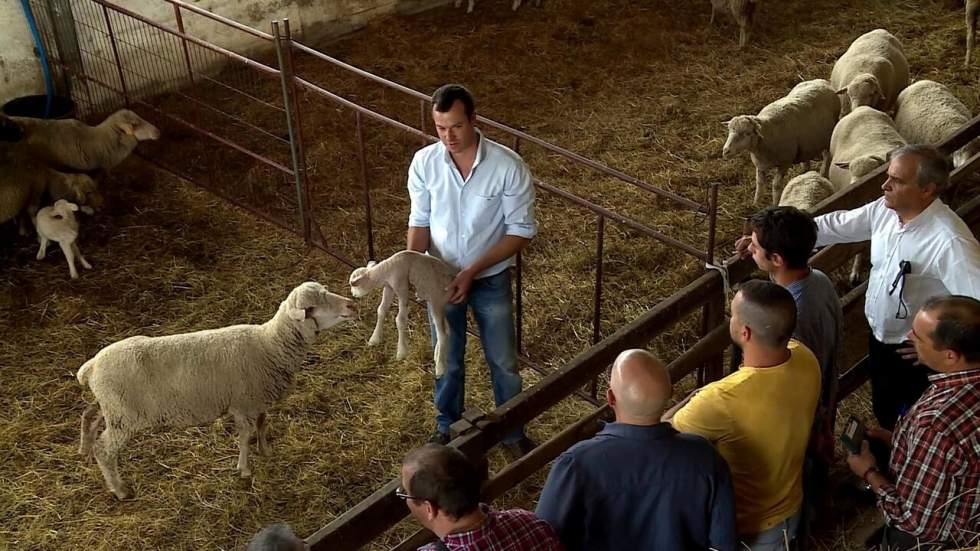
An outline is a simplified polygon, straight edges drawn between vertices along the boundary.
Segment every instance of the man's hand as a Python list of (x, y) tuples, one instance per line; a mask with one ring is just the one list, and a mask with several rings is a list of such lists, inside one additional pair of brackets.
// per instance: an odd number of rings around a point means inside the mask
[(848, 453), (847, 462), (852, 472), (859, 477), (863, 477), (868, 470), (870, 468), (876, 464), (875, 458), (871, 452), (869, 447), (868, 440), (862, 441), (860, 454)]
[(749, 247), (751, 245), (752, 239), (751, 235), (747, 235), (739, 238), (735, 243), (735, 253), (741, 258), (746, 258), (750, 256)]
[(872, 438), (880, 441), (886, 444), (890, 448), (893, 444), (893, 433), (880, 427), (868, 427), (865, 433), (868, 438)]
[(471, 288), (476, 273), (469, 268), (461, 271), (457, 275), (449, 284), (445, 289), (451, 292), (449, 299), (449, 303), (454, 304), (459, 304), (465, 300)]
[(903, 360), (909, 361), (913, 361), (915, 365), (921, 365), (915, 347), (909, 342), (907, 341), (903, 344), (907, 344), (908, 346), (900, 348), (895, 351), (901, 356)]

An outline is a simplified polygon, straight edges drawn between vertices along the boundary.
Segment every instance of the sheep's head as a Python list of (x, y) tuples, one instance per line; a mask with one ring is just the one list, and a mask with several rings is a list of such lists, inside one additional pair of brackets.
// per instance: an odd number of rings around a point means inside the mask
[(846, 95), (849, 103), (849, 110), (853, 110), (860, 106), (869, 106), (874, 108), (883, 107), (886, 99), (883, 93), (878, 79), (873, 75), (867, 73), (863, 73), (854, 77), (847, 86), (836, 91), (837, 95)]
[(865, 176), (869, 174), (887, 161), (884, 157), (877, 155), (865, 155), (853, 159), (849, 162), (839, 162), (834, 164), (839, 168), (849, 171), (851, 175), (850, 184), (852, 185)]
[(132, 136), (139, 141), (152, 140), (157, 140), (160, 136), (160, 130), (145, 120), (135, 113), (127, 109), (123, 109), (112, 114), (106, 121), (108, 123), (120, 133)]
[(761, 139), (761, 133), (762, 127), (758, 117), (751, 115), (739, 115), (723, 123), (728, 127), (729, 132), (727, 140), (723, 148), (722, 156), (726, 159), (746, 151), (753, 149), (757, 141)]
[(74, 193), (76, 201), (79, 205), (84, 205), (89, 206), (95, 209), (99, 209), (103, 206), (104, 202), (103, 198), (98, 190), (98, 186), (95, 180), (85, 174), (67, 174), (66, 176)]
[(344, 321), (352, 319), (356, 314), (356, 309), (352, 300), (329, 292), (325, 287), (316, 282), (308, 281), (295, 288), (281, 304), (280, 311), (285, 311), (289, 319), (302, 323), (307, 323), (312, 319), (313, 329), (317, 332), (327, 329)]
[(79, 210), (79, 208), (76, 204), (63, 199), (59, 199), (54, 204), (52, 208), (56, 214), (63, 218), (71, 218), (75, 217), (73, 213)]
[(366, 296), (372, 290), (379, 286), (377, 282), (370, 277), (370, 269), (377, 263), (371, 260), (366, 267), (359, 267), (353, 270), (349, 278), (349, 283), (352, 295), (356, 298), (360, 298)]

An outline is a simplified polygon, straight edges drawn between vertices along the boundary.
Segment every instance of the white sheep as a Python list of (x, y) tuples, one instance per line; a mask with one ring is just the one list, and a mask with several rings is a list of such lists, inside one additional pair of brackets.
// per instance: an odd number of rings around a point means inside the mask
[(57, 242), (62, 250), (68, 263), (71, 279), (78, 279), (78, 275), (75, 265), (75, 257), (77, 256), (83, 267), (90, 270), (92, 267), (81, 253), (77, 243), (79, 225), (74, 213), (79, 207), (75, 204), (60, 198), (53, 206), (44, 207), (38, 211), (35, 222), (40, 244), (36, 259), (41, 260), (45, 258), (47, 246), (51, 240)]
[(975, 43), (975, 33), (977, 24), (978, 16), (980, 16), (980, 0), (967, 0), (965, 13), (966, 27), (966, 51), (965, 66), (969, 68), (972, 58), (972, 53)]
[(756, 115), (739, 115), (726, 122), (729, 133), (721, 155), (726, 159), (748, 151), (756, 170), (756, 187), (753, 203), (758, 204), (763, 185), (769, 171), (775, 171), (772, 181), (772, 202), (776, 203), (787, 171), (793, 164), (807, 162), (823, 156), (822, 174), (826, 175), (829, 168), (830, 159), (829, 150), (830, 138), (839, 115), (840, 103), (828, 81), (819, 79), (798, 83), (788, 95), (769, 104)]
[(459, 271), (436, 257), (412, 251), (401, 251), (379, 263), (369, 263), (367, 267), (356, 268), (350, 275), (349, 283), (353, 297), (362, 297), (378, 287), (383, 287), (383, 297), (377, 311), (378, 315), (375, 328), (369, 340), (369, 346), (379, 344), (383, 337), (383, 322), (396, 295), (399, 309), (396, 318), (398, 337), (396, 359), (401, 360), (407, 357), (407, 326), (409, 302), (411, 298), (410, 289), (414, 286), (417, 297), (428, 302), (436, 333), (436, 344), (434, 353), (435, 375), (439, 379), (445, 372), (448, 360), (447, 352), (449, 328), (443, 312), (451, 294), (447, 287)]
[(830, 170), (830, 178), (836, 189), (842, 189), (851, 185), (886, 162), (887, 155), (890, 151), (907, 144), (906, 140), (899, 134), (892, 119), (886, 114), (867, 106), (859, 106), (840, 120), (833, 130), (830, 147), (833, 162)]
[(96, 171), (108, 171), (126, 159), (141, 141), (158, 139), (161, 131), (130, 110), (123, 109), (112, 114), (97, 126), (89, 126), (77, 120), (48, 120), (12, 117), (23, 129), (25, 135), (23, 143), (30, 148), (32, 154), (53, 167), (85, 172)]
[(715, 21), (716, 13), (723, 13), (732, 16), (738, 25), (740, 33), (739, 38), (739, 49), (744, 48), (748, 41), (753, 22), (754, 14), (759, 0), (711, 0), (711, 16), (709, 24), (713, 25)]
[[(523, 0), (512, 0), (512, 10), (515, 11), (519, 9), (523, 3)], [(468, 3), (466, 13), (472, 13), (475, 6), (476, 0), (468, 0)], [(461, 7), (463, 0), (455, 0), (454, 6), (457, 8)], [(535, 6), (540, 7), (541, 3), (541, 0), (531, 0)]]
[[(921, 80), (912, 84), (900, 93), (896, 104), (895, 125), (899, 133), (910, 143), (938, 145), (953, 135), (973, 118), (971, 112), (945, 85), (929, 80)], [(980, 139), (975, 139), (952, 154), (954, 167), (962, 166), (972, 156), (980, 151)]]
[[(248, 458), (250, 437), (256, 435), (260, 455), (267, 453), (265, 412), (286, 393), (318, 333), (354, 316), (353, 301), (329, 292), (319, 283), (307, 282), (296, 287), (280, 305), (275, 317), (260, 325), (241, 325), (161, 337), (133, 336), (105, 347), (78, 369), (77, 376), (79, 383), (90, 388), (97, 401), (82, 414), (80, 452), (84, 457), (93, 454), (111, 492), (122, 500), (133, 494), (118, 473), (117, 456), (134, 435), (159, 427), (184, 427), (207, 424), (227, 413), (232, 414), (238, 429), (239, 454), (237, 468), (243, 478), (251, 476)], [(102, 419), (106, 428), (96, 438)]]
[(901, 44), (895, 36), (883, 29), (876, 29), (864, 34), (856, 39), (834, 65), (830, 81), (837, 93), (841, 95), (842, 108), (841, 115), (845, 115), (856, 107), (865, 105), (874, 107), (886, 112), (891, 112), (898, 94), (908, 85), (909, 77), (908, 63)]
[(832, 195), (837, 191), (830, 180), (815, 171), (808, 171), (791, 179), (784, 188), (778, 203), (779, 206), (791, 206), (806, 211), (812, 212), (813, 207)]

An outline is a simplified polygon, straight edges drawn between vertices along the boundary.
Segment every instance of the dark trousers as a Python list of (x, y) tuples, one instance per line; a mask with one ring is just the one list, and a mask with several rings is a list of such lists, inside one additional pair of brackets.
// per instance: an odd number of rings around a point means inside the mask
[(897, 528), (885, 525), (881, 528), (866, 541), (865, 545), (867, 549), (875, 551), (932, 551), (944, 549), (953, 549), (959, 547), (955, 545), (949, 546), (941, 544), (929, 543), (924, 543), (920, 541), (914, 536)]
[[(896, 350), (910, 345), (902, 344), (897, 345), (881, 343), (871, 334), (869, 338), (869, 364), (871, 386), (872, 410), (880, 426), (890, 431), (894, 430), (898, 417), (904, 415), (913, 404), (918, 400), (929, 385), (928, 376), (935, 372), (922, 365), (914, 365), (914, 361), (904, 360)], [(879, 468), (887, 468), (890, 451), (877, 440), (870, 440), (869, 444), (878, 461)]]

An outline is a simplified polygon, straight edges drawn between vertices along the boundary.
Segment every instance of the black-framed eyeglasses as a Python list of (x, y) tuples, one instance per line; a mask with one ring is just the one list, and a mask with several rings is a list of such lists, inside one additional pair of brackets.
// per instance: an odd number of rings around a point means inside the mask
[(420, 497), (411, 495), (406, 492), (400, 485), (395, 491), (395, 496), (403, 500), (407, 500), (411, 499), (414, 500), (424, 500), (425, 498)]
[(892, 283), (888, 293), (891, 297), (894, 293), (897, 287), (899, 291), (899, 303), (895, 318), (902, 320), (907, 319), (909, 314), (908, 307), (904, 300), (904, 292), (906, 277), (912, 270), (910, 261), (905, 260), (899, 261), (899, 271)]

